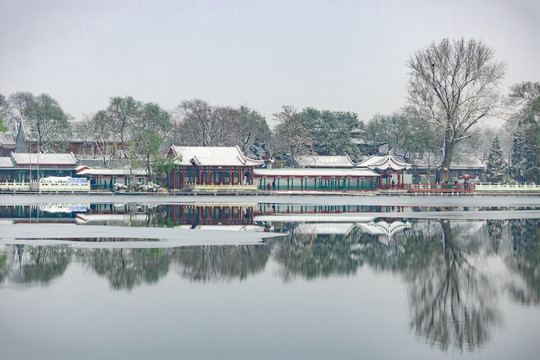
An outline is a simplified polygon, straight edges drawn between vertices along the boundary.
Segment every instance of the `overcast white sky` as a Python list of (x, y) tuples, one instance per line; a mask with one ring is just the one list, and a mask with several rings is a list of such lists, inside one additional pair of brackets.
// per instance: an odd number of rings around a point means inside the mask
[(272, 114), (280, 111), (282, 105), (355, 112), (366, 122), (376, 113), (387, 114), (399, 109), (405, 101), (408, 70), (405, 63), (415, 51), (443, 38), (478, 38), (495, 50), (496, 58), (508, 64), (504, 88), (522, 81), (540, 81), (540, 0), (422, 0), (392, 1), (388, 0), (266, 1), (152, 1), (76, 0), (54, 1), (0, 0), (0, 93), (7, 96), (16, 91), (29, 91), (35, 94), (47, 93), (57, 99), (63, 108), (77, 119), (106, 107), (110, 96), (132, 96), (138, 100), (156, 102), (170, 111), (184, 100), (200, 98), (216, 105), (246, 105), (262, 113), (272, 125)]

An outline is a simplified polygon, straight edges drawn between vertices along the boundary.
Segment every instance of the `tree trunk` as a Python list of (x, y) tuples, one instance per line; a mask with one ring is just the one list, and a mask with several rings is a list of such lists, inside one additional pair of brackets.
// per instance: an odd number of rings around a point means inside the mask
[(440, 182), (443, 183), (449, 181), (450, 168), (451, 164), (451, 160), (453, 147), (453, 143), (449, 142), (445, 142), (444, 149), (443, 159), (442, 160), (440, 172)]

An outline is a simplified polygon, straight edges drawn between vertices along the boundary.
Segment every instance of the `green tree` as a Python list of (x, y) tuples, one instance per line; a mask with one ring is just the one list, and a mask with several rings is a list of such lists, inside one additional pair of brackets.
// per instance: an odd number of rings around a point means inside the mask
[(358, 147), (352, 140), (351, 131), (360, 127), (360, 122), (355, 113), (347, 112), (334, 112), (326, 110), (321, 111), (311, 108), (307, 108), (298, 114), (299, 119), (305, 128), (309, 130), (315, 152), (321, 155), (348, 155), (355, 160), (359, 160), (360, 154)]
[(511, 174), (516, 180), (521, 182), (528, 181), (538, 182), (538, 171), (540, 155), (540, 125), (538, 121), (540, 117), (540, 83), (525, 82), (511, 86), (510, 98), (519, 108), (515, 118), (517, 121), (513, 135), (513, 142), (511, 158)]
[(139, 115), (135, 118), (129, 131), (130, 135), (130, 143), (134, 143), (136, 153), (144, 158), (148, 174), (151, 174), (151, 161), (157, 159), (160, 154), (160, 147), (164, 140), (172, 125), (170, 115), (158, 105), (153, 103), (147, 103), (143, 105)]
[(408, 116), (404, 113), (394, 113), (389, 115), (376, 114), (366, 126), (365, 140), (369, 143), (378, 145), (387, 144), (388, 150), (402, 156), (408, 161), (421, 158), (427, 153), (434, 153), (438, 147), (440, 138), (436, 133), (431, 125), (426, 126), (425, 122), (413, 117)]
[(488, 159), (487, 168), (487, 177), (488, 181), (497, 182), (502, 181), (506, 173), (505, 165), (499, 139), (496, 136), (493, 141)]
[(6, 133), (8, 129), (7, 128), (4, 124), (2, 117), (0, 117), (0, 132), (5, 133)]
[(470, 136), (470, 130), (482, 119), (494, 115), (501, 104), (499, 93), (499, 85), (505, 74), (505, 63), (495, 61), (493, 50), (480, 41), (474, 40), (465, 41), (464, 39), (456, 40), (443, 39), (440, 43), (432, 43), (425, 48), (416, 52), (406, 63), (410, 70), (410, 77), (408, 87), (408, 110), (414, 115), (435, 126), (442, 135), (442, 142), (441, 181), (447, 181), (452, 160), (452, 152), (457, 143)]

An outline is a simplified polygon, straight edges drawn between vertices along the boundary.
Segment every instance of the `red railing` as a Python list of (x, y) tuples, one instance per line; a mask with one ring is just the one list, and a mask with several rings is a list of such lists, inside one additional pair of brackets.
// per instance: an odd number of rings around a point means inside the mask
[(400, 186), (401, 189), (405, 189), (409, 192), (453, 192), (462, 193), (475, 192), (476, 188), (475, 184), (405, 184)]

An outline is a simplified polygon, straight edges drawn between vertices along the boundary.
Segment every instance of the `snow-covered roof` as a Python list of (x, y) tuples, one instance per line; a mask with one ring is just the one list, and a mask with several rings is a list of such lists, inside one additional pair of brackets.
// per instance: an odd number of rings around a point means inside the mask
[(292, 176), (297, 177), (304, 177), (302, 176), (311, 177), (315, 176), (334, 177), (342, 177), (346, 176), (357, 177), (377, 177), (381, 175), (369, 169), (353, 168), (349, 169), (333, 168), (300, 168), (302, 169), (294, 168), (278, 168), (274, 169), (254, 169), (254, 176), (264, 176), (277, 177), (275, 176), (288, 177)]
[(370, 169), (375, 170), (384, 171), (389, 169), (395, 171), (399, 171), (407, 169), (410, 169), (412, 165), (398, 159), (392, 154), (382, 156), (378, 155), (374, 155), (364, 160), (357, 164), (357, 167), (366, 167)]
[(171, 146), (169, 152), (169, 156), (173, 155), (180, 158), (175, 163), (179, 165), (189, 166), (194, 164), (198, 166), (260, 166), (264, 164), (264, 160), (255, 160), (246, 157), (238, 147), (199, 147), (177, 146)]
[(15, 140), (12, 139), (0, 134), (0, 145), (5, 146), (14, 147), (16, 144)]
[(144, 176), (147, 174), (147, 170), (143, 169), (132, 169), (134, 170), (126, 169), (97, 169), (87, 168), (77, 172), (77, 175), (103, 176), (128, 176), (131, 174), (137, 176)]
[(359, 224), (363, 229), (373, 235), (383, 235), (392, 236), (397, 232), (411, 227), (410, 223), (397, 220), (390, 223), (384, 221), (372, 222), (365, 224)]
[(12, 157), (0, 157), (0, 168), (13, 168), (14, 166), (13, 162), (11, 158)]
[(388, 245), (392, 237), (396, 232), (404, 230), (411, 227), (410, 223), (397, 220), (390, 223), (385, 221), (371, 222), (367, 224), (358, 224), (362, 229), (372, 235), (379, 235), (378, 241), (386, 245)]
[(355, 166), (355, 165), (348, 155), (340, 156), (334, 156), (312, 155), (306, 155), (302, 156), (298, 156), (296, 159), (298, 166), (308, 168), (351, 168)]
[[(46, 166), (49, 165), (61, 165), (68, 166), (70, 165), (75, 166), (78, 164), (76, 159), (72, 153), (63, 153), (59, 154), (55, 153), (19, 153), (15, 152), (11, 154), (13, 161), (17, 166), (24, 165), (37, 165), (37, 164)], [(39, 155), (39, 161), (37, 160)]]

